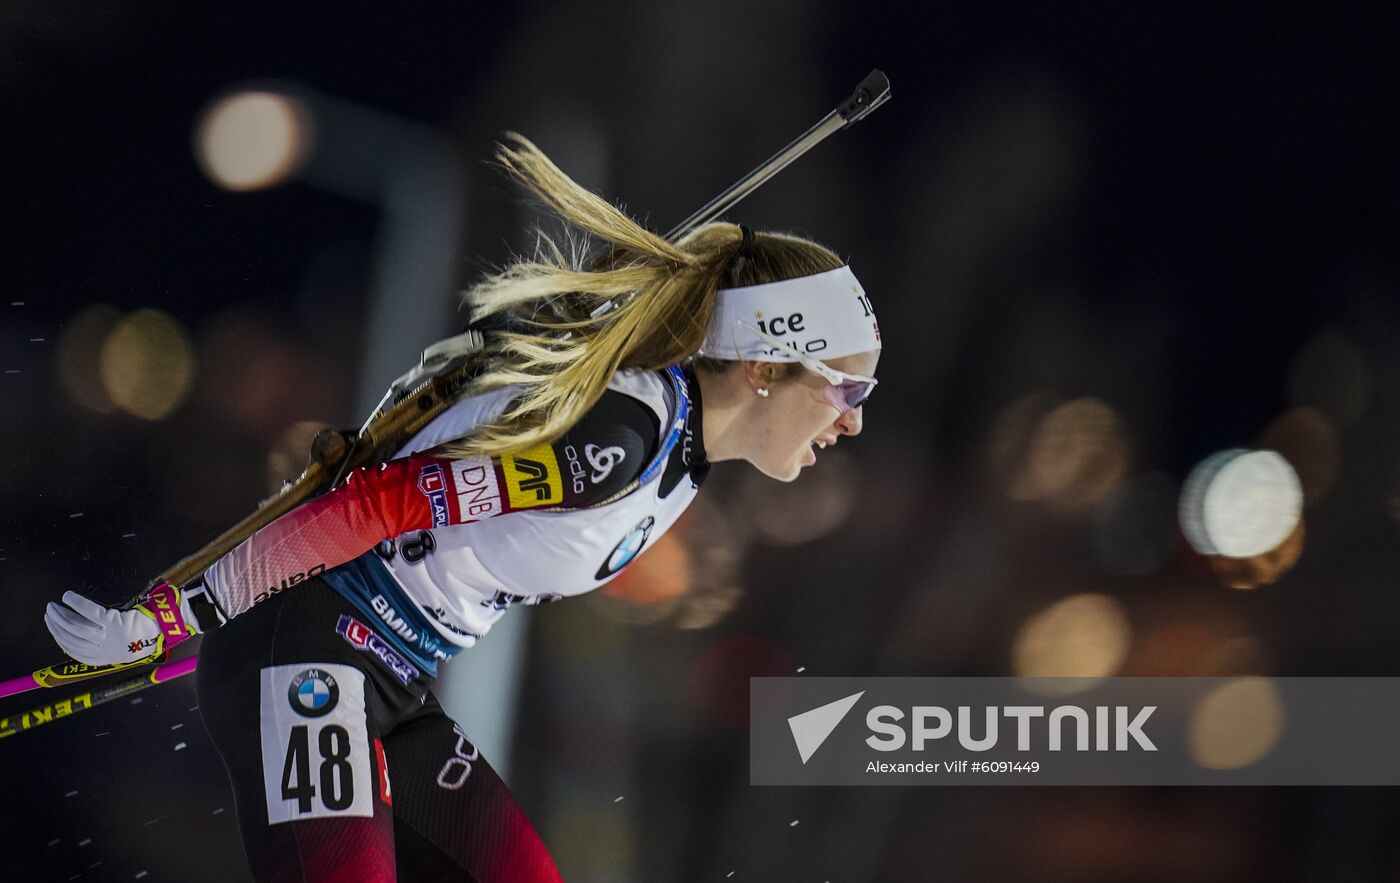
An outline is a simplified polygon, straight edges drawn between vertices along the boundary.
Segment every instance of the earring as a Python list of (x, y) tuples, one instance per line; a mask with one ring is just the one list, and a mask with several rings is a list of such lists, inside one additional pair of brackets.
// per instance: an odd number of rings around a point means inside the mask
[(762, 397), (768, 397), (769, 393), (768, 389), (763, 387), (757, 387), (755, 390), (756, 394)]

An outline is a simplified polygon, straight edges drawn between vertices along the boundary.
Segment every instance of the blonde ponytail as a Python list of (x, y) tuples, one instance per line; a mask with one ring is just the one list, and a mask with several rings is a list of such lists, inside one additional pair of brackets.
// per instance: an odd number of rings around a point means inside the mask
[(735, 224), (713, 223), (700, 227), (675, 244), (646, 229), (615, 206), (573, 181), (525, 137), (511, 132), (496, 154), (501, 166), (564, 222), (610, 247), (592, 267), (583, 267), (582, 246), (570, 237), (568, 256), (556, 241), (541, 232), (534, 257), (516, 261), (472, 286), (464, 295), (473, 321), (501, 314), (511, 317), (507, 329), (488, 336), (488, 363), (467, 394), (519, 383), (522, 392), (500, 417), (446, 448), (456, 456), (489, 456), (518, 451), (558, 439), (598, 401), (619, 367), (656, 369), (683, 362), (701, 349), (719, 286), (756, 284), (820, 272), (842, 265), (840, 259), (822, 246), (795, 236), (759, 233), (748, 260), (734, 261), (743, 234)]

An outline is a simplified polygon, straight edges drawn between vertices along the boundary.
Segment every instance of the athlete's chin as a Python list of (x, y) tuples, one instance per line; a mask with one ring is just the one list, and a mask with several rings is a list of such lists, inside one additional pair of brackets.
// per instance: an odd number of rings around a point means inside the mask
[(780, 466), (759, 466), (759, 471), (768, 477), (788, 484), (798, 478), (805, 464), (796, 460)]

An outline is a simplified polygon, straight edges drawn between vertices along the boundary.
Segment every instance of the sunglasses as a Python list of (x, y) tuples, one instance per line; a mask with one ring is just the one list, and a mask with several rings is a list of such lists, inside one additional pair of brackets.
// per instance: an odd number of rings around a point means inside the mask
[(785, 344), (757, 327), (744, 321), (738, 321), (740, 325), (755, 334), (775, 348), (789, 352), (805, 367), (825, 379), (829, 385), (823, 389), (824, 400), (843, 414), (862, 406), (872, 393), (878, 381), (873, 377), (851, 374), (832, 368), (813, 356), (800, 352), (793, 346)]

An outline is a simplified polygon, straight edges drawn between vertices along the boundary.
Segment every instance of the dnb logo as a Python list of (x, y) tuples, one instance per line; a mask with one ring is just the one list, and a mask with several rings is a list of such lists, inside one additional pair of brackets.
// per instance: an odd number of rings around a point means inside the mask
[(617, 545), (595, 575), (595, 579), (602, 580), (609, 578), (631, 562), (640, 552), (648, 539), (655, 522), (654, 516), (647, 516), (632, 529)]
[(417, 486), (420, 492), (429, 500), (434, 528), (450, 524), (450, 512), (448, 504), (446, 477), (442, 467), (436, 463), (421, 468)]
[(295, 676), (290, 683), (287, 694), (290, 705), (299, 715), (315, 718), (324, 716), (335, 708), (339, 700), (340, 691), (335, 679), (332, 675), (317, 668), (308, 668)]

